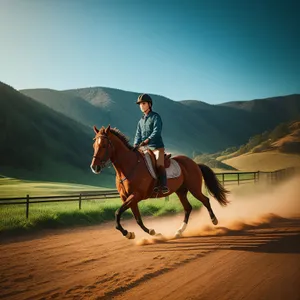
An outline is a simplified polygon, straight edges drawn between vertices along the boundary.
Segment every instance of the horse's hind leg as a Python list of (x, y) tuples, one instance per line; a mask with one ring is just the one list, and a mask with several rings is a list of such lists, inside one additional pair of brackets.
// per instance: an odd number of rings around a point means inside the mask
[(203, 203), (203, 204), (207, 209), (209, 213), (211, 220), (214, 225), (216, 225), (218, 224), (218, 220), (215, 215), (211, 207), (210, 203), (209, 198), (204, 195), (203, 194), (201, 190), (199, 188), (199, 191), (191, 191), (192, 195), (197, 199)]
[(184, 220), (181, 226), (177, 231), (175, 235), (176, 239), (177, 238), (182, 236), (182, 234), (186, 228), (189, 218), (190, 214), (192, 210), (192, 207), (187, 198), (188, 189), (184, 187), (182, 187), (175, 193), (178, 195), (179, 199), (182, 204), (184, 208), (185, 214)]
[(138, 203), (132, 203), (131, 208), (132, 211), (136, 220), (137, 224), (147, 233), (151, 235), (155, 235), (155, 230), (153, 229), (148, 229), (143, 223), (140, 212), (138, 207)]

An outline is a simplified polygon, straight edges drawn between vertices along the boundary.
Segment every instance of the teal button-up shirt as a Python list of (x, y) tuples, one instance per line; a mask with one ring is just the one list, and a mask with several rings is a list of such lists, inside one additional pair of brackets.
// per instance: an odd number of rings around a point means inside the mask
[(139, 144), (143, 141), (149, 138), (149, 142), (148, 146), (154, 148), (164, 148), (164, 145), (161, 134), (162, 130), (163, 123), (159, 114), (155, 112), (151, 111), (148, 115), (144, 115), (139, 121), (137, 127), (136, 133), (134, 141), (134, 145), (138, 145)]

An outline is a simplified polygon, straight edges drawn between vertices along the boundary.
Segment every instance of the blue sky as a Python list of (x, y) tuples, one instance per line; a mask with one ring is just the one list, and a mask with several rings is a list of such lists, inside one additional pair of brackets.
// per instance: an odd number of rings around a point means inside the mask
[(0, 12), (0, 80), (18, 89), (33, 88), (50, 88), (59, 90), (84, 87), (103, 86), (138, 92), (145, 92), (162, 95), (175, 100), (200, 100), (212, 104), (238, 100), (247, 100), (300, 93), (300, 48), (299, 1), (236, 1), (228, 0), (202, 1), (154, 0), (150, 1), (124, 0), (81, 0), (2, 0)]

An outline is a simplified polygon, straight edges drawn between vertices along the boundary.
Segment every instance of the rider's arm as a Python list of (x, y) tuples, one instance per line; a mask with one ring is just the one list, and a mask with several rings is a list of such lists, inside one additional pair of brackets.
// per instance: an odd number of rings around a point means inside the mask
[(141, 143), (142, 142), (141, 133), (140, 122), (138, 122), (137, 128), (134, 141), (134, 145), (137, 145)]
[(157, 115), (154, 117), (153, 124), (153, 130), (149, 137), (146, 139), (152, 140), (150, 139), (155, 139), (155, 138), (160, 136), (162, 131), (162, 121), (159, 115)]

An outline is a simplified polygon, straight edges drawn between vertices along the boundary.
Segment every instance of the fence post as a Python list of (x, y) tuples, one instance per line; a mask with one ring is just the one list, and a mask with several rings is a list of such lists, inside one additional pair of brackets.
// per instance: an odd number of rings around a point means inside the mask
[(240, 184), (240, 175), (241, 174), (237, 173), (238, 185)]
[(28, 219), (29, 215), (29, 200), (30, 198), (28, 194), (27, 193), (26, 200), (26, 219)]
[(222, 181), (224, 187), (225, 182), (224, 177), (224, 173), (222, 173)]
[(81, 210), (81, 205), (82, 195), (80, 192), (79, 197), (79, 210)]

